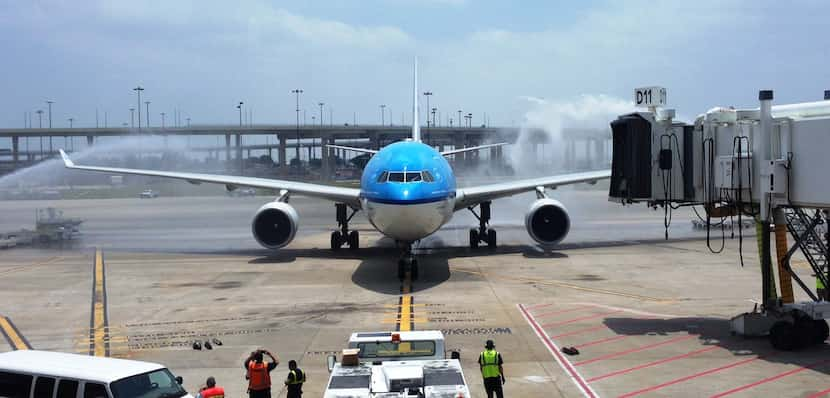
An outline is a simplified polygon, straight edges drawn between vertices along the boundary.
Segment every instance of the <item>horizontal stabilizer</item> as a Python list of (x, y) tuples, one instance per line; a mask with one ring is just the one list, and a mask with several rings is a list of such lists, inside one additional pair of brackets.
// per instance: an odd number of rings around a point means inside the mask
[(441, 155), (446, 156), (455, 154), (460, 153), (467, 152), (496, 147), (507, 145), (507, 143), (497, 143), (495, 144), (489, 144), (472, 147), (462, 148), (441, 152)]
[(379, 151), (376, 150), (361, 148), (344, 146), (336, 145), (331, 145), (327, 144), (326, 147), (333, 148), (348, 150), (364, 153), (375, 154)]

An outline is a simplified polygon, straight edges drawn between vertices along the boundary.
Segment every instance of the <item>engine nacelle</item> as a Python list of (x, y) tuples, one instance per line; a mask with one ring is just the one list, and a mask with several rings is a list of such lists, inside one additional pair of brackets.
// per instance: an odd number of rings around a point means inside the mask
[(299, 223), (299, 216), (295, 209), (288, 203), (275, 201), (263, 205), (256, 213), (252, 222), (252, 231), (253, 235), (259, 244), (264, 247), (270, 249), (278, 249), (287, 245), (294, 239)]
[(564, 239), (568, 234), (570, 227), (570, 219), (567, 211), (563, 205), (558, 201), (548, 198), (543, 198), (535, 201), (530, 207), (525, 217), (525, 225), (528, 233), (536, 242), (542, 245), (555, 245)]

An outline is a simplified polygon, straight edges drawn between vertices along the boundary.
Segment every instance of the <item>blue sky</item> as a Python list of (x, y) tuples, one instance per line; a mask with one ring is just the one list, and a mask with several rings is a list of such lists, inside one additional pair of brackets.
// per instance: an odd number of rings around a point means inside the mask
[(335, 123), (351, 122), (355, 113), (360, 123), (378, 123), (380, 104), (386, 104), (396, 122), (409, 117), (412, 55), (419, 55), (421, 89), (434, 92), (431, 102), (444, 115), (461, 109), (474, 113), (478, 122), (485, 111), (493, 124), (520, 123), (538, 103), (527, 98), (595, 106), (595, 102), (577, 100), (585, 95), (603, 95), (618, 102), (630, 100), (634, 86), (662, 85), (668, 88), (669, 102), (681, 115), (694, 115), (718, 105), (756, 106), (757, 89), (775, 88), (777, 102), (820, 100), (823, 90), (830, 89), (830, 34), (827, 29), (830, 2), (814, 1), (605, 1), (352, 0), (291, 2), (255, 0), (234, 2), (154, 0), (140, 1), (1, 0), (0, 9), (0, 51), (4, 54), (0, 79), (0, 127), (23, 127), (23, 112), (45, 109), (45, 99), (54, 99), (54, 125), (65, 125), (67, 117), (74, 117), (76, 126), (94, 126), (96, 109), (109, 115), (110, 125), (130, 120), (128, 108), (136, 103), (131, 88), (140, 83), (150, 104), (152, 124), (158, 124), (160, 111), (171, 115), (177, 106), (196, 123), (235, 123), (238, 119), (234, 104), (242, 99), (253, 111), (255, 123), (288, 122), (294, 118), (292, 88), (303, 88), (302, 107), (312, 114), (321, 100), (332, 106)]

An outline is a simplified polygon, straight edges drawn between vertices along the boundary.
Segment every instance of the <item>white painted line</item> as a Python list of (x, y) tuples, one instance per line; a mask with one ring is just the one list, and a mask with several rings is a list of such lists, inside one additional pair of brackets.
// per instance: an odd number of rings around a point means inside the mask
[(525, 319), (530, 325), (536, 334), (545, 345), (562, 369), (568, 374), (571, 379), (581, 391), (585, 397), (592, 398), (597, 398), (598, 396), (589, 385), (582, 375), (577, 371), (567, 358), (562, 355), (558, 346), (551, 340), (540, 326), (525, 308), (522, 304), (516, 304)]

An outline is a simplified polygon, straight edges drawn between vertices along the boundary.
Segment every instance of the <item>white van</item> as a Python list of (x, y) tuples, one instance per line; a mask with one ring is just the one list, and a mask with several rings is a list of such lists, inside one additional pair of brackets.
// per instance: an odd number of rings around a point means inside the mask
[(181, 397), (192, 398), (182, 386), (182, 378), (175, 377), (162, 365), (146, 362), (54, 352), (29, 350), (0, 353), (0, 398), (177, 398)]

